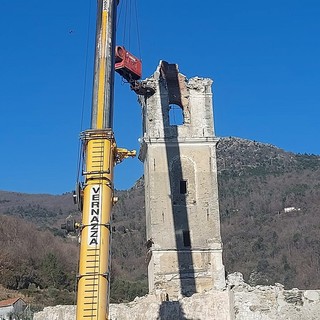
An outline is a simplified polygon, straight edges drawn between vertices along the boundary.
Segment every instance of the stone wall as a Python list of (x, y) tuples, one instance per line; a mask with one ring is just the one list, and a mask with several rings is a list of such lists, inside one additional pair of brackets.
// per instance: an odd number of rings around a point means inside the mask
[[(176, 301), (161, 301), (166, 297), (159, 293), (140, 298), (136, 298), (133, 302), (121, 304), (111, 304), (110, 309), (110, 320), (152, 320), (315, 320), (320, 319), (320, 290), (301, 290), (297, 289), (285, 290), (281, 284), (277, 284), (273, 286), (260, 286), (252, 287), (245, 283), (240, 273), (236, 273), (228, 276), (228, 285), (227, 289), (222, 291), (214, 290), (199, 294), (195, 294), (191, 297), (186, 298), (182, 298)], [(34, 320), (75, 320), (75, 306), (57, 306), (46, 308), (34, 316)]]
[(59, 305), (58, 306), (52, 307), (45, 307), (43, 311), (39, 312), (34, 315), (33, 320), (75, 320), (75, 306)]
[[(223, 291), (209, 292), (201, 294), (195, 294), (189, 298), (183, 298), (177, 301), (161, 301), (161, 295), (150, 295), (140, 298), (136, 298), (134, 302), (119, 304), (110, 304), (110, 320), (192, 320), (212, 319), (227, 320), (234, 320), (230, 315), (229, 295), (227, 291)], [(74, 306), (57, 306), (55, 307), (48, 307), (35, 315), (34, 320), (75, 320), (75, 310)]]
[(298, 290), (300, 289), (285, 290), (282, 284), (276, 284), (273, 286), (260, 286), (252, 287), (243, 282), (242, 275), (237, 273), (230, 276), (229, 277), (230, 298), (233, 304), (233, 309), (235, 320), (313, 320), (320, 319), (320, 290)]

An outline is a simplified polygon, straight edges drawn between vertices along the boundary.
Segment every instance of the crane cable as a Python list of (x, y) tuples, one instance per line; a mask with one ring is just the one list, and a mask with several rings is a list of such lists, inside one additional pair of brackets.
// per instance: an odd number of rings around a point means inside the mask
[[(131, 15), (133, 10), (135, 14), (136, 26), (137, 42), (139, 57), (141, 60), (141, 51), (140, 34), (138, 17), (137, 0), (133, 0), (134, 2), (134, 6), (132, 6), (132, 0), (124, 0), (120, 2), (120, 6), (117, 24), (117, 28), (120, 24), (120, 20), (122, 11), (124, 6), (122, 2), (126, 2), (124, 17), (123, 36), (123, 44), (126, 45), (127, 30), (129, 30), (128, 35), (128, 48), (132, 47), (131, 46), (131, 36), (132, 22)], [(84, 131), (83, 130), (85, 105), (87, 96), (88, 70), (89, 58), (90, 40), (90, 34), (92, 18), (92, 1), (88, 0), (88, 6), (87, 31), (85, 47), (85, 55), (83, 88), (82, 101), (81, 113), (80, 120), (80, 132)], [(84, 159), (83, 148), (82, 144), (81, 139), (79, 139), (77, 151), (78, 159), (77, 157), (76, 180), (76, 185), (78, 185), (80, 180), (81, 167)], [(76, 293), (74, 299), (74, 304), (76, 304)], [(75, 289), (77, 285), (75, 282)], [(78, 264), (77, 271), (79, 267)], [(78, 263), (79, 265), (79, 258)]]
[(140, 32), (138, 15), (137, 0), (135, 0), (135, 13), (136, 25), (137, 37), (138, 45), (139, 57), (142, 61), (141, 49), (141, 45)]
[[(117, 29), (120, 25), (120, 22), (123, 10), (124, 10), (123, 35), (123, 45), (126, 45), (127, 37), (128, 32), (128, 49), (130, 50), (131, 46), (132, 16), (132, 11), (134, 11), (136, 23), (135, 29), (137, 37), (138, 56), (141, 61), (141, 48), (140, 33), (138, 15), (138, 11), (137, 0), (124, 0), (120, 1), (120, 5), (117, 23)], [(87, 94), (88, 70), (88, 60), (90, 45), (89, 46), (90, 38), (90, 33), (92, 16), (92, 1), (88, 0), (88, 7), (87, 30), (86, 41), (84, 71), (83, 91), (82, 100), (81, 114), (80, 121), (80, 132), (84, 131), (83, 130), (84, 116), (85, 105)], [(79, 138), (77, 154), (78, 154), (76, 173), (76, 184), (78, 184), (80, 179), (81, 167), (83, 160), (83, 153), (81, 140)]]
[[(92, 1), (88, 0), (88, 7), (89, 7), (87, 11), (88, 12), (87, 25), (87, 31), (85, 47), (85, 53), (84, 74), (83, 84), (82, 105), (81, 109), (80, 126), (80, 132), (84, 131), (83, 130), (84, 117), (85, 103), (87, 95), (88, 70), (88, 63), (89, 49), (91, 22), (92, 5)], [(81, 166), (83, 158), (82, 145), (81, 141), (79, 138), (77, 154), (78, 154), (76, 173), (76, 182), (78, 185), (80, 177), (81, 167)]]
[[(133, 48), (132, 49), (133, 44), (131, 40), (132, 40), (132, 33), (135, 32), (136, 34), (137, 42), (136, 44), (138, 52), (138, 59), (142, 60), (141, 50), (140, 27), (139, 29), (138, 9), (137, 0), (124, 0), (120, 1), (120, 5), (118, 18), (117, 23), (117, 30), (123, 28), (122, 33), (122, 39), (120, 39), (123, 46), (131, 52)], [(123, 23), (121, 20), (123, 17)], [(135, 21), (135, 26), (133, 25)]]
[[(85, 101), (87, 96), (88, 68), (89, 45), (90, 35), (91, 21), (92, 5), (92, 1), (88, 0), (88, 11), (87, 9), (88, 14), (87, 33), (85, 43), (85, 56), (84, 71), (83, 69), (84, 75), (83, 84), (82, 103), (80, 121), (80, 132), (84, 131), (83, 130), (84, 116), (85, 105)], [(76, 185), (79, 185), (81, 166), (83, 162), (83, 156), (82, 143), (80, 138), (78, 142), (77, 155), (76, 180)], [(76, 305), (77, 296), (76, 291), (77, 285), (77, 281), (75, 281), (74, 288), (74, 305)], [(79, 270), (79, 256), (78, 261), (76, 270)]]
[[(123, 10), (124, 10), (123, 35), (123, 45), (128, 45), (128, 49), (131, 50), (131, 35), (133, 27), (132, 26), (132, 12), (134, 12), (135, 24), (135, 30), (137, 37), (138, 56), (140, 60), (142, 60), (141, 49), (140, 33), (138, 15), (138, 11), (137, 0), (124, 0), (120, 1), (120, 5), (117, 24), (117, 29), (120, 25), (120, 22)], [(87, 31), (85, 49), (84, 77), (83, 84), (83, 89), (82, 102), (80, 122), (80, 132), (84, 131), (83, 130), (84, 118), (84, 113), (87, 94), (88, 70), (88, 60), (90, 45), (89, 46), (90, 38), (90, 33), (92, 16), (92, 1), (88, 0), (88, 6)], [(76, 182), (78, 185), (80, 178), (81, 166), (83, 162), (83, 153), (81, 140), (79, 138), (77, 154), (78, 154), (76, 173)], [(127, 38), (127, 32), (128, 34), (128, 41)]]

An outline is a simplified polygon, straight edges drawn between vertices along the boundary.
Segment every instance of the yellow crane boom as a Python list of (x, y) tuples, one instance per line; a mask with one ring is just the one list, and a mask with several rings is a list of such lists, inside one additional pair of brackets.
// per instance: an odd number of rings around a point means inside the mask
[(111, 210), (114, 203), (113, 170), (115, 164), (130, 156), (135, 156), (135, 151), (117, 148), (112, 128), (113, 116), (114, 55), (115, 49), (115, 33), (116, 11), (119, 0), (97, 0), (97, 20), (94, 80), (91, 125), (91, 129), (85, 131), (81, 134), (84, 156), (83, 179), (83, 188), (80, 192), (80, 201), (83, 205), (82, 214), (82, 222), (77, 226), (80, 230), (80, 250), (76, 316), (76, 320), (104, 320), (108, 319), (110, 276), (110, 250), (111, 228)]

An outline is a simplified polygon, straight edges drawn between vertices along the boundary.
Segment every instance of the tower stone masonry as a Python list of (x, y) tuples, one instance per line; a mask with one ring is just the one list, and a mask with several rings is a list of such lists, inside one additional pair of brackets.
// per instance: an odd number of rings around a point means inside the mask
[(214, 134), (212, 92), (212, 80), (204, 78), (192, 78), (188, 80), (178, 70), (178, 66), (161, 61), (153, 76), (145, 80), (143, 84), (154, 89), (154, 94), (139, 97), (143, 116), (143, 134), (139, 158), (144, 164), (147, 241), (148, 251), (147, 255), (149, 287), (150, 293), (159, 290), (165, 294), (168, 299), (175, 299), (182, 296), (190, 296), (194, 293), (212, 289), (221, 289), (225, 287), (225, 275), (222, 257), (218, 196), (216, 154), (217, 139)]

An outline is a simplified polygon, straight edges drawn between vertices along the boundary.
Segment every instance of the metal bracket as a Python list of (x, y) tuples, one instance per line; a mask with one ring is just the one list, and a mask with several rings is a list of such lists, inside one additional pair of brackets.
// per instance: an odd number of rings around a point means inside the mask
[(136, 150), (129, 151), (129, 150), (122, 148), (116, 148), (115, 156), (115, 160), (116, 164), (120, 163), (125, 159), (129, 157), (135, 157), (136, 155)]
[(80, 228), (82, 231), (85, 227), (89, 227), (93, 225), (106, 227), (107, 229), (108, 227), (109, 231), (111, 231), (111, 227), (110, 223), (105, 223), (107, 224), (81, 224)]
[(78, 282), (81, 278), (86, 277), (96, 277), (101, 276), (105, 278), (109, 281), (110, 281), (110, 272), (105, 272), (107, 273), (102, 273), (86, 274), (77, 274), (76, 277)]
[(147, 96), (147, 97), (151, 96), (155, 93), (155, 89), (150, 86), (147, 86), (144, 82), (138, 81), (131, 81), (130, 83), (130, 87), (132, 91), (133, 91), (138, 95)]

